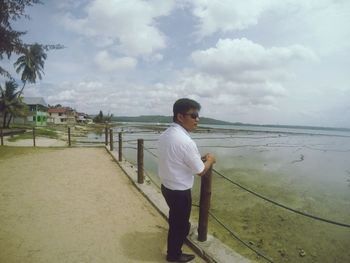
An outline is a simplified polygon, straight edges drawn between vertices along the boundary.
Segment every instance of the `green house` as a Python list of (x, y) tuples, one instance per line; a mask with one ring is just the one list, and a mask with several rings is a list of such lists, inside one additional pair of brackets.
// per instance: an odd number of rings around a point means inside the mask
[(48, 113), (47, 112), (48, 108), (46, 103), (44, 99), (41, 97), (23, 97), (23, 102), (27, 105), (29, 109), (29, 113), (27, 117), (26, 118), (26, 123), (30, 123), (36, 126), (46, 126)]

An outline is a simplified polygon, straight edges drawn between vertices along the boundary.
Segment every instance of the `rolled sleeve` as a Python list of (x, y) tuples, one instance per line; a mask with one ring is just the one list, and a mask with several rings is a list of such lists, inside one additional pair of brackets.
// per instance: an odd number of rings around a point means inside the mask
[(202, 160), (201, 161), (201, 157), (197, 147), (193, 141), (191, 141), (183, 148), (184, 150), (184, 162), (191, 170), (192, 174), (197, 174), (201, 173), (204, 169), (205, 166)]

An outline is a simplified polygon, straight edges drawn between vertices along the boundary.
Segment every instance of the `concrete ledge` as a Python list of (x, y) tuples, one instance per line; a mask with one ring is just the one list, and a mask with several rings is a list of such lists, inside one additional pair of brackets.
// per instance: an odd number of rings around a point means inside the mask
[[(208, 262), (213, 263), (249, 263), (253, 261), (245, 258), (234, 251), (219, 240), (208, 234), (208, 240), (204, 242), (199, 242), (197, 238), (197, 222), (191, 222), (191, 231), (187, 239), (187, 244)], [(124, 160), (121, 162), (118, 161), (118, 154), (109, 150), (108, 146), (104, 147), (107, 151), (117, 163), (135, 186), (146, 198), (160, 213), (165, 219), (168, 219), (168, 207), (163, 197), (159, 188), (153, 184), (149, 178), (145, 175), (145, 184), (137, 184), (137, 167)]]
[(195, 247), (196, 251), (199, 251), (199, 254), (209, 262), (212, 263), (247, 263), (252, 262), (234, 251), (219, 240), (213, 236), (209, 235), (207, 241), (203, 242), (198, 241), (198, 235), (196, 231), (192, 231), (188, 237), (189, 242), (190, 242), (192, 247)]

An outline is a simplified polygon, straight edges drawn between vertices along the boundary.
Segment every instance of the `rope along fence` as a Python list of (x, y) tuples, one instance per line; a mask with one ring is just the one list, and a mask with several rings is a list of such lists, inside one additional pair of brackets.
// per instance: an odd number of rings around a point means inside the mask
[[(314, 215), (297, 210), (280, 203), (250, 189), (234, 181), (215, 169), (213, 169), (213, 173), (214, 172), (223, 178), (230, 183), (251, 194), (272, 204), (290, 211), (303, 216), (324, 222), (348, 228), (350, 228), (350, 224), (339, 222), (329, 219), (324, 218)], [(88, 144), (90, 145), (103, 144), (104, 141), (107, 146), (109, 136), (110, 146), (113, 151), (113, 142), (116, 142), (119, 144), (119, 148), (130, 149), (138, 149), (135, 147), (123, 147), (121, 143), (122, 139), (121, 133), (119, 133), (119, 140), (113, 141), (113, 130), (109, 128), (109, 133), (107, 127), (105, 127), (105, 135), (104, 133), (105, 140), (97, 138), (97, 140), (82, 140), (85, 134), (79, 131), (77, 132), (72, 132), (72, 127), (67, 127), (67, 133), (63, 132), (64, 135), (67, 139), (68, 146), (72, 146), (72, 137), (79, 138), (74, 140), (74, 144)], [(34, 148), (36, 145), (36, 137), (37, 132), (35, 127), (31, 127), (26, 130), (26, 134), (32, 134), (33, 144)], [(235, 138), (240, 138), (245, 136), (225, 136), (223, 137), (201, 137), (195, 139), (212, 139)], [(150, 150), (156, 148), (144, 147), (144, 149), (151, 155), (156, 158), (159, 157)], [(123, 142), (133, 145), (138, 143), (137, 140), (130, 139)], [(143, 142), (152, 142), (156, 141), (156, 139), (147, 139)], [(3, 133), (1, 129), (1, 145), (3, 145)], [(135, 133), (130, 131), (124, 133), (131, 134), (135, 134), (139, 135), (139, 132)], [(140, 133), (152, 133), (149, 131), (140, 131)], [(209, 146), (212, 147), (228, 147), (226, 146)], [(256, 137), (257, 139), (261, 139), (263, 137)], [(274, 136), (268, 136), (271, 137), (276, 137)], [(246, 145), (240, 146), (242, 147)]]
[[(343, 227), (350, 228), (350, 224), (339, 222), (314, 215), (297, 210), (280, 203), (276, 201), (266, 197), (263, 195), (249, 189), (229, 178), (213, 168), (213, 172), (214, 172), (226, 180), (230, 183), (253, 195), (270, 203), (285, 209), (303, 216), (308, 217), (313, 219)], [(158, 158), (157, 155), (152, 152), (151, 149), (156, 149), (154, 148), (150, 148), (144, 147), (145, 150), (151, 155), (156, 158)]]
[[(280, 207), (285, 209), (303, 216), (307, 217), (324, 222), (332, 224), (339, 226), (350, 228), (350, 224), (339, 222), (314, 215), (297, 210), (280, 203), (264, 196), (264, 195), (258, 193), (249, 189), (249, 188), (245, 187), (224, 175), (220, 172), (215, 169), (213, 169), (214, 172), (232, 184), (251, 194), (272, 204)], [(158, 157), (150, 150), (156, 148), (145, 148), (150, 154), (156, 158)], [(233, 147), (227, 146), (203, 146), (203, 145), (200, 147), (216, 147), (231, 148), (235, 148), (235, 146)], [(247, 145), (242, 145), (240, 146), (236, 146), (237, 147), (244, 147)], [(313, 149), (319, 150), (320, 149), (312, 148)], [(230, 137), (225, 137), (228, 138), (232, 138)], [(348, 151), (350, 150), (346, 150), (346, 152)]]
[[(249, 193), (258, 198), (284, 209), (299, 215), (319, 221), (346, 228), (350, 228), (350, 224), (329, 219), (297, 210), (267, 197), (246, 187), (223, 174), (215, 169), (211, 170), (229, 183), (239, 188), (244, 191)], [(63, 132), (62, 133), (67, 139), (68, 146), (72, 146), (72, 141), (76, 144), (104, 144), (102, 143), (108, 144), (108, 137), (111, 150), (113, 150), (113, 130), (105, 128), (105, 138), (98, 137), (94, 141), (82, 139), (85, 135), (79, 132), (72, 132), (70, 127), (67, 128), (67, 133)], [(207, 211), (213, 220), (214, 220), (229, 233), (234, 238), (262, 258), (269, 262), (273, 262), (270, 258), (266, 256), (247, 242), (242, 239), (219, 218), (214, 214), (212, 210)], [(123, 142), (121, 133), (119, 133), (119, 137), (117, 141), (120, 160), (122, 155), (122, 149), (131, 149), (136, 150), (140, 147), (134, 147), (139, 144), (138, 140), (130, 139), (123, 141), (129, 146), (123, 146), (122, 143)], [(144, 168), (143, 166), (138, 166), (138, 170), (144, 174), (146, 174), (149, 179), (156, 187), (160, 188), (160, 186)], [(151, 156), (157, 159), (158, 157), (153, 151), (155, 148), (143, 146), (143, 151), (145, 151)], [(32, 133), (33, 141), (33, 146), (36, 146), (36, 128), (26, 130), (28, 134)], [(224, 137), (204, 137), (207, 139), (234, 139), (234, 136), (226, 136)], [(147, 139), (143, 142), (154, 142), (158, 139)], [(143, 153), (141, 158), (138, 158), (138, 162), (143, 161)], [(137, 135), (141, 135), (131, 132), (127, 134)], [(231, 148), (236, 147), (244, 147), (242, 146), (231, 146)], [(199, 207), (199, 206), (193, 203), (193, 206)], [(216, 147), (211, 145), (206, 147)], [(73, 141), (72, 137), (77, 138)], [(216, 146), (219, 147), (228, 147), (226, 146)], [(204, 139), (203, 137), (196, 139)], [(261, 137), (257, 137), (257, 139), (261, 139)], [(145, 132), (144, 134), (149, 134)]]
[[(253, 247), (247, 242), (242, 239), (224, 224), (223, 221), (218, 218), (213, 212), (209, 210), (208, 212), (211, 217), (229, 233), (234, 238), (256, 254), (264, 259), (268, 262), (269, 262), (273, 263), (274, 261), (270, 259), (270, 258), (266, 256), (261, 252)], [(158, 156), (151, 151), (151, 148), (144, 147), (145, 150), (152, 156), (157, 159), (158, 159)], [(192, 206), (200, 208), (200, 205), (196, 204), (192, 204)], [(152, 182), (159, 188), (161, 187), (156, 184), (155, 183), (153, 179)], [(150, 178), (149, 174), (148, 177)]]
[(227, 177), (221, 173), (214, 169), (213, 170), (214, 172), (232, 184), (233, 184), (246, 191), (256, 196), (257, 197), (262, 199), (275, 205), (293, 212), (303, 216), (307, 217), (324, 222), (344, 227), (350, 228), (350, 224), (343, 223), (323, 218), (313, 215), (303, 212), (297, 210), (287, 206), (275, 201), (268, 198), (243, 186), (240, 184)]
[[(228, 182), (253, 195), (258, 198), (270, 203), (276, 206), (305, 217), (342, 227), (350, 228), (350, 224), (339, 222), (303, 212), (287, 206), (269, 198), (261, 194), (251, 190), (248, 188), (234, 181), (215, 169), (213, 169), (213, 172), (220, 176)], [(269, 262), (273, 262), (273, 260), (268, 257), (252, 246), (247, 242), (242, 239), (236, 234), (219, 218), (209, 209), (209, 215), (221, 226), (234, 238), (256, 254), (264, 259)], [(148, 147), (143, 146), (143, 149), (150, 155), (157, 159), (159, 157), (152, 151), (156, 148)], [(145, 173), (148, 177), (158, 188), (160, 187), (152, 178), (146, 171)], [(130, 140), (132, 139), (126, 141), (132, 145), (136, 143), (136, 140)], [(156, 141), (156, 139), (148, 139), (144, 142), (152, 142)], [(193, 203), (193, 206), (199, 207), (199, 206)]]

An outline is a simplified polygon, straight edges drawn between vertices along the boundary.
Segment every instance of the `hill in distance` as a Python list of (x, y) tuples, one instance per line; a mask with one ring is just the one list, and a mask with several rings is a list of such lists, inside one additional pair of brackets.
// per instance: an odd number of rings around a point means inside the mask
[[(172, 123), (172, 116), (151, 115), (143, 115), (141, 116), (134, 117), (120, 116), (121, 117), (116, 116), (112, 117), (112, 121), (119, 122), (133, 122), (154, 123)], [(232, 124), (234, 124), (229, 122), (204, 117), (200, 117), (200, 124), (224, 125)]]
[[(230, 122), (214, 119), (212, 118), (200, 117), (200, 124), (221, 125), (230, 125), (245, 126), (268, 127), (274, 127), (289, 128), (300, 129), (329, 130), (346, 131), (346, 132), (350, 131), (350, 128), (332, 127), (307, 126), (297, 125), (284, 125), (256, 124), (252, 124), (237, 122)], [(111, 121), (120, 122), (131, 122), (154, 123), (172, 123), (172, 116), (152, 115), (142, 115), (134, 117), (124, 116), (113, 116)]]

